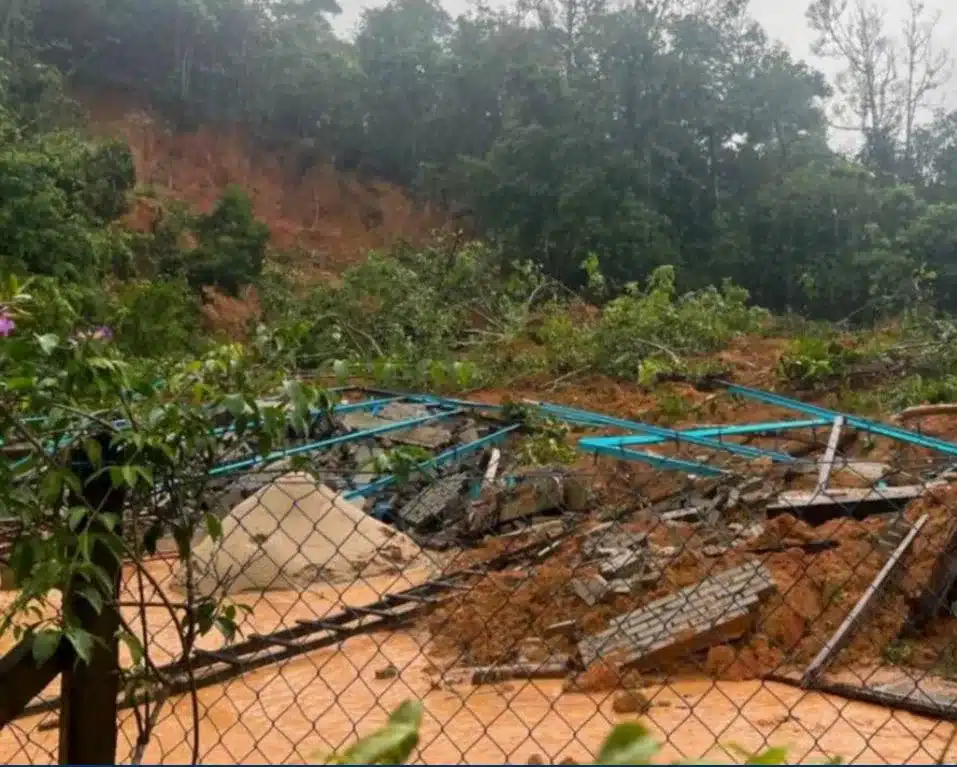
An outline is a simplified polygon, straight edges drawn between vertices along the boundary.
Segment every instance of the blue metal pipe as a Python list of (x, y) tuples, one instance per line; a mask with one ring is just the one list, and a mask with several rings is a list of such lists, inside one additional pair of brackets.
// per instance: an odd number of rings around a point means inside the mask
[[(754, 434), (774, 433), (791, 430), (829, 426), (831, 422), (824, 419), (810, 419), (808, 420), (794, 420), (749, 424), (710, 427), (681, 431), (682, 435), (690, 434), (694, 436), (708, 437), (715, 436), (736, 436)], [(629, 445), (652, 445), (666, 443), (668, 439), (658, 436), (642, 436), (640, 437), (627, 437)], [(607, 438), (583, 438), (588, 440), (597, 439), (609, 439)]]
[(208, 476), (224, 476), (268, 462), (321, 450), (340, 444), (378, 436), (392, 432), (416, 427), (423, 424), (461, 414), (463, 410), (452, 410), (388, 424), (295, 447), (274, 451), (266, 456), (259, 456), (216, 466), (208, 472)]
[(722, 476), (729, 472), (698, 462), (664, 457), (641, 451), (629, 450), (619, 446), (600, 444), (585, 444), (589, 440), (580, 440), (579, 446), (592, 452), (620, 459), (644, 462), (662, 470), (673, 470), (701, 476)]
[(922, 435), (915, 432), (852, 415), (842, 413), (768, 392), (732, 384), (726, 386), (729, 393), (799, 412), (827, 419), (832, 422), (838, 416), (843, 416), (846, 423), (854, 428), (903, 442), (935, 450), (951, 455), (957, 455), (957, 444), (947, 441)]
[[(754, 434), (775, 433), (790, 430), (828, 426), (830, 422), (823, 419), (812, 419), (712, 427), (689, 430), (680, 432), (683, 436), (688, 435), (703, 437), (719, 436), (736, 436)], [(672, 440), (668, 438), (657, 436), (618, 436), (616, 437), (590, 437), (579, 439), (579, 445), (585, 449), (590, 449), (596, 445), (611, 445), (646, 446), (662, 444)]]
[[(826, 427), (831, 425), (831, 421), (824, 419), (809, 419), (805, 420), (792, 420), (709, 427), (679, 431), (683, 434), (705, 437), (738, 436), (756, 434), (767, 434), (799, 429)], [(649, 437), (641, 439), (654, 439), (659, 442), (665, 442), (665, 438), (655, 437)], [(644, 442), (631, 444), (653, 444)]]
[[(464, 457), (485, 447), (502, 441), (510, 434), (520, 428), (521, 424), (514, 424), (467, 444), (451, 448), (433, 458), (417, 464), (417, 469), (421, 470), (440, 466)], [(392, 474), (349, 492), (344, 495), (346, 500), (354, 500), (371, 495), (392, 485), (397, 480)]]
[[(736, 443), (726, 442), (696, 435), (692, 432), (686, 432), (594, 414), (572, 408), (544, 403), (536, 403), (545, 411), (558, 415), (585, 416), (592, 422), (637, 431), (643, 431), (649, 434), (660, 437), (665, 441), (682, 441), (715, 450), (723, 451), (751, 458), (768, 458), (781, 462), (795, 462), (795, 458), (784, 452), (766, 450)], [(607, 446), (633, 444), (627, 440), (635, 437), (589, 438), (589, 448), (599, 444)]]

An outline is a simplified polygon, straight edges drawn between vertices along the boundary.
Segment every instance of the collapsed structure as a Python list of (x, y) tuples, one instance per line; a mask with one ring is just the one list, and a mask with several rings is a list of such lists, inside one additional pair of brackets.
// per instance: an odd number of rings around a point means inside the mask
[[(432, 631), (435, 660), (452, 659), (478, 683), (512, 677), (562, 676), (577, 690), (604, 673), (607, 686), (626, 684), (634, 674), (666, 675), (690, 668), (721, 677), (764, 677), (957, 719), (957, 709), (915, 689), (849, 685), (828, 676), (833, 668), (879, 666), (881, 652), (913, 639), (910, 664), (931, 670), (955, 627), (948, 606), (957, 599), (957, 516), (950, 507), (956, 443), (729, 383), (726, 390), (735, 397), (801, 414), (795, 419), (673, 429), (550, 403), (525, 403), (534, 411), (584, 431), (577, 443), (583, 461), (573, 467), (523, 466), (514, 444), (526, 431), (503, 407), (432, 396), (352, 389), (302, 443), (261, 457), (253, 446), (237, 444), (237, 458), (213, 470), (208, 512), (222, 517), (223, 537), (200, 542), (193, 551), (202, 588), (236, 591), (289, 588), (406, 567), (436, 550), (459, 552), (458, 562), (421, 586), (217, 651), (198, 651), (192, 683), (199, 685), (367, 632), (416, 622)], [(633, 473), (586, 466), (611, 459), (642, 467)]]

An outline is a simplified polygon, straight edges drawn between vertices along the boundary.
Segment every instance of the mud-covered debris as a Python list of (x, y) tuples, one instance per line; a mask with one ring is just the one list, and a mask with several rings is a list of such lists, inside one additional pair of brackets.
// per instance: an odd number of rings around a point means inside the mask
[(648, 534), (630, 531), (623, 528), (617, 523), (609, 522), (591, 530), (584, 536), (580, 548), (581, 555), (587, 560), (598, 558), (606, 559), (620, 553), (633, 551), (646, 547), (648, 540)]
[(546, 637), (559, 635), (564, 636), (571, 636), (576, 634), (579, 630), (577, 620), (571, 619), (548, 625), (544, 630), (543, 635)]
[(608, 592), (609, 588), (607, 581), (601, 575), (593, 575), (586, 579), (575, 579), (570, 582), (570, 587), (587, 605), (592, 606), (601, 601)]
[(712, 544), (702, 547), (702, 554), (709, 557), (715, 557), (722, 556), (730, 550), (730, 546)]
[(625, 691), (615, 696), (612, 703), (612, 708), (615, 713), (624, 714), (642, 714), (646, 712), (650, 709), (651, 705), (649, 701), (641, 692), (635, 691)]
[(464, 494), (469, 476), (464, 472), (440, 478), (428, 486), (400, 509), (397, 515), (403, 524), (413, 529), (422, 529), (451, 516), (455, 510), (464, 510)]
[(601, 564), (599, 569), (601, 576), (607, 579), (612, 578), (622, 579), (643, 572), (647, 566), (647, 559), (644, 554), (632, 551), (625, 550), (616, 552), (607, 560)]
[(604, 657), (614, 657), (621, 666), (645, 666), (655, 664), (669, 657), (679, 657), (744, 635), (761, 598), (776, 587), (769, 572), (760, 563), (748, 563), (700, 582), (630, 613), (615, 618), (607, 630), (584, 639), (578, 645), (579, 658), (585, 667)]
[(609, 590), (617, 594), (629, 594), (640, 588), (656, 584), (661, 580), (661, 574), (660, 570), (648, 569), (638, 574), (626, 579), (615, 579), (608, 582)]
[(837, 459), (830, 476), (830, 484), (834, 486), (863, 488), (873, 486), (892, 473), (891, 467), (885, 463), (870, 461), (863, 461), (852, 459)]
[(691, 506), (686, 506), (675, 510), (662, 512), (659, 519), (667, 523), (687, 523), (694, 524), (703, 522), (701, 513), (698, 508)]
[(496, 666), (479, 667), (472, 670), (472, 684), (484, 684), (515, 679), (563, 678), (567, 675), (569, 668), (568, 658), (559, 656), (546, 662), (538, 663), (519, 663)]

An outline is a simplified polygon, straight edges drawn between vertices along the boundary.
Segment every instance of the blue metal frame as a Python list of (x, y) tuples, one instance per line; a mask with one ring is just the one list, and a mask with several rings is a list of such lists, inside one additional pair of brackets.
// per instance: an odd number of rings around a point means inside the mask
[(726, 389), (730, 393), (783, 408), (826, 419), (831, 423), (838, 416), (842, 416), (846, 424), (860, 430), (887, 437), (895, 440), (938, 451), (950, 455), (957, 455), (957, 444), (911, 431), (857, 416), (842, 413), (768, 392), (728, 383)]
[[(502, 441), (510, 434), (520, 428), (520, 424), (513, 424), (469, 443), (451, 448), (433, 458), (418, 463), (416, 467), (419, 470), (433, 468), (456, 461), (483, 448)], [(392, 485), (396, 480), (395, 475), (388, 475), (345, 494), (345, 500), (354, 500), (367, 497)]]
[(274, 451), (266, 456), (260, 456), (219, 465), (208, 471), (208, 476), (226, 476), (261, 464), (325, 449), (336, 445), (377, 436), (414, 427), (464, 413), (463, 409), (455, 409), (387, 424), (295, 447)]
[[(731, 442), (725, 442), (696, 434), (692, 431), (681, 431), (590, 413), (572, 408), (544, 403), (535, 403), (545, 412), (557, 415), (571, 421), (581, 419), (590, 424), (610, 426), (646, 433), (666, 441), (685, 442), (754, 459), (767, 458), (779, 462), (791, 463), (798, 460), (786, 453), (758, 448)], [(586, 438), (578, 442), (580, 446), (589, 450), (601, 450), (612, 447), (620, 448), (634, 444), (646, 444), (641, 437), (615, 437)], [(633, 457), (651, 455), (636, 452)]]
[[(791, 420), (771, 422), (699, 428), (680, 432), (683, 436), (688, 435), (704, 437), (739, 436), (753, 434), (766, 434), (798, 429), (823, 427), (832, 425), (830, 421), (823, 419), (810, 419), (806, 420)], [(643, 436), (639, 437), (628, 437), (629, 445), (648, 445), (659, 444), (669, 441), (666, 437), (655, 436)], [(607, 438), (582, 438), (581, 442)]]
[(621, 445), (607, 444), (597, 444), (583, 445), (581, 440), (578, 445), (594, 453), (621, 459), (639, 461), (660, 469), (682, 471), (692, 475), (705, 476), (719, 476), (727, 474), (728, 472), (701, 462), (671, 458), (650, 453), (625, 449)]

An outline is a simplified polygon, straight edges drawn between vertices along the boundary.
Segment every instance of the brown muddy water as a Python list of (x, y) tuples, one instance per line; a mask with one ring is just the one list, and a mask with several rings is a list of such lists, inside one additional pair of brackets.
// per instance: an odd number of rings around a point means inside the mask
[[(210, 763), (319, 763), (328, 753), (381, 726), (390, 710), (409, 697), (424, 701), (426, 715), (416, 761), (424, 763), (524, 763), (535, 754), (552, 763), (568, 758), (590, 761), (612, 725), (629, 717), (612, 712), (613, 693), (563, 693), (561, 680), (519, 681), (478, 687), (441, 680), (427, 653), (428, 634), (414, 628), (355, 637), (336, 646), (249, 673), (198, 692), (200, 761)], [(957, 744), (950, 743), (954, 725), (770, 683), (684, 679), (642, 691), (653, 703), (643, 719), (664, 745), (660, 761), (682, 758), (726, 762), (741, 761), (727, 746), (734, 744), (753, 751), (771, 744), (789, 747), (791, 762), (818, 760), (838, 754), (853, 763), (955, 763)], [(336, 610), (342, 604), (364, 604), (391, 590), (406, 588), (429, 577), (425, 569), (397, 576), (383, 576), (350, 585), (244, 595), (241, 600), (254, 607), (243, 631), (264, 633)], [(192, 757), (194, 716), (189, 695), (165, 703), (142, 761), (186, 764)], [(49, 763), (55, 760), (57, 734), (52, 713), (19, 720), (0, 732), (0, 763)], [(162, 663), (176, 655), (178, 638), (164, 609), (149, 609), (148, 618), (155, 662)], [(118, 759), (128, 760), (136, 729), (131, 711), (124, 711)], [(151, 571), (169, 596), (169, 562), (150, 562)], [(392, 664), (399, 672), (389, 679), (377, 679), (375, 674)], [(214, 649), (220, 640), (208, 636), (202, 646)], [(0, 593), (0, 607), (6, 607), (13, 595)], [(133, 623), (138, 613), (129, 608), (124, 616)], [(11, 639), (0, 639), (0, 652), (8, 649)], [(56, 694), (55, 684), (45, 694)]]

